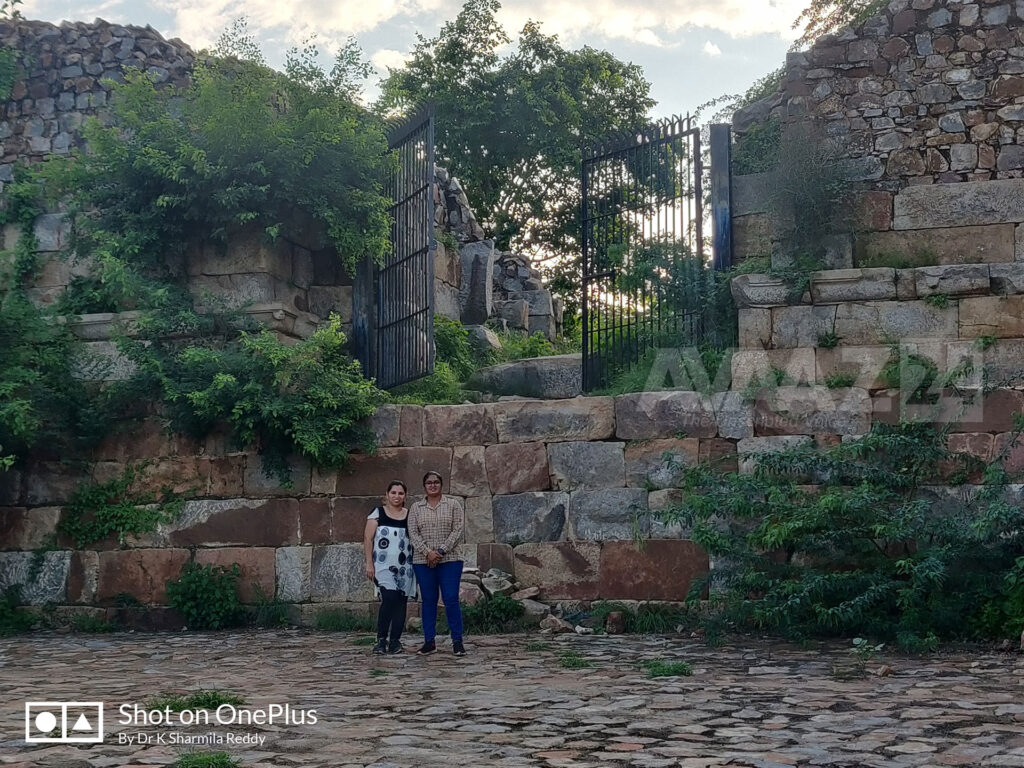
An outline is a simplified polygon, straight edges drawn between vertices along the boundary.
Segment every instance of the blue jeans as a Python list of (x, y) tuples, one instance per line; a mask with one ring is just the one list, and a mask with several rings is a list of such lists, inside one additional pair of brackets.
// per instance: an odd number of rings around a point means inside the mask
[(414, 568), (422, 599), (422, 620), (425, 643), (434, 641), (436, 633), (437, 607), (439, 591), (444, 605), (447, 619), (453, 642), (462, 641), (463, 629), (462, 617), (459, 601), (459, 591), (463, 565), (462, 560), (438, 564), (434, 569), (424, 564), (415, 564)]

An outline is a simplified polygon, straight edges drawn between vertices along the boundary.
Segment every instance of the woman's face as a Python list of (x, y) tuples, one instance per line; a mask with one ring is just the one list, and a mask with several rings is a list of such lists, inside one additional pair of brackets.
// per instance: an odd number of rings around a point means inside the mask
[(406, 492), (400, 485), (394, 485), (387, 493), (387, 499), (389, 504), (393, 507), (398, 508), (403, 506), (406, 498)]
[(432, 498), (436, 498), (441, 495), (442, 487), (442, 481), (438, 477), (431, 475), (424, 482), (424, 487), (427, 497)]

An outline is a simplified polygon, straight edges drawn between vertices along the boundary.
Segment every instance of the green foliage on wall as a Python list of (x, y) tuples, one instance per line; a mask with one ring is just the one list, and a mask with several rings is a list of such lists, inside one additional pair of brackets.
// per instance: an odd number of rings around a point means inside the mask
[(166, 587), (168, 604), (182, 614), (189, 630), (214, 630), (240, 625), (244, 619), (245, 614), (238, 595), (238, 581), (241, 575), (240, 566), (235, 562), (229, 567), (189, 562), (183, 568), (177, 580), (168, 580)]

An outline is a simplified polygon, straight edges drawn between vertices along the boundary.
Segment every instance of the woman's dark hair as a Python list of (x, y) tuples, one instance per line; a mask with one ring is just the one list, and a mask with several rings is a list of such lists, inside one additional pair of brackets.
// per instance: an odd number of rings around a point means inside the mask
[(404, 492), (408, 493), (407, 488), (405, 483), (399, 480), (393, 480), (388, 484), (387, 488), (386, 493), (388, 493), (396, 486), (400, 486)]
[(439, 472), (435, 471), (428, 471), (423, 477), (423, 485), (425, 485), (428, 478), (432, 477), (436, 477), (440, 481), (443, 487), (443, 477)]

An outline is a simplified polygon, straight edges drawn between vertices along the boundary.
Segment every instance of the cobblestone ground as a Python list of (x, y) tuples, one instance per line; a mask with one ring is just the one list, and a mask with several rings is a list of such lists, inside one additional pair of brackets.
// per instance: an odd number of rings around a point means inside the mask
[[(457, 766), (757, 766), (1024, 766), (1024, 658), (1014, 654), (950, 655), (922, 659), (883, 657), (870, 665), (890, 664), (892, 675), (850, 679), (847, 649), (805, 650), (757, 641), (711, 649), (693, 641), (661, 638), (504, 636), (471, 639), (468, 657), (456, 660), (445, 643), (434, 657), (375, 657), (351, 635), (284, 631), (243, 634), (132, 634), (105, 636), (38, 635), (0, 642), (0, 762), (9, 767), (96, 768), (170, 764), (192, 748), (178, 744), (118, 745), (118, 737), (146, 733), (154, 741), (206, 735), (266, 737), (262, 745), (225, 744), (201, 749), (227, 751), (244, 766)], [(267, 709), (272, 703), (316, 710), (316, 725), (129, 727), (117, 723), (119, 705), (141, 703), (161, 691), (187, 692), (214, 687), (242, 695), (249, 709)], [(25, 701), (104, 701), (107, 734), (103, 745), (28, 745), (24, 740)], [(689, 661), (693, 676), (652, 678), (639, 666), (644, 660)], [(589, 667), (564, 668), (564, 653), (575, 652)]]

